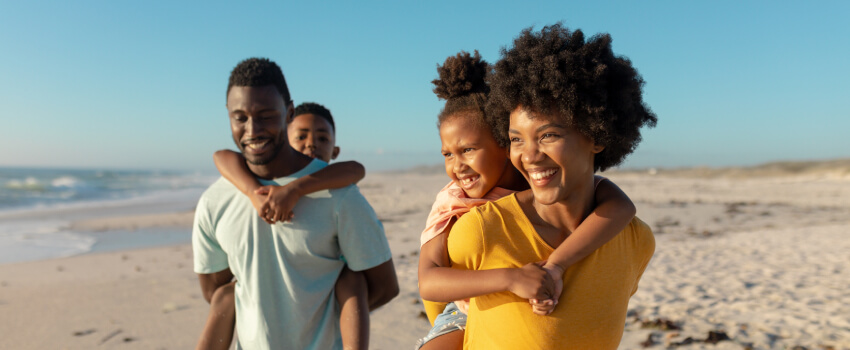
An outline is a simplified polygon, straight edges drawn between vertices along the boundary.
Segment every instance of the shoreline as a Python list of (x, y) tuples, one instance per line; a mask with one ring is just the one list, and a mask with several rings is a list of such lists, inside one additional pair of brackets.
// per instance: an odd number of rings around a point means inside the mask
[[(663, 348), (704, 349), (768, 349), (793, 347), (850, 349), (850, 323), (844, 315), (850, 314), (850, 262), (845, 258), (850, 246), (850, 182), (842, 180), (795, 178), (710, 179), (613, 173), (605, 174), (629, 194), (638, 208), (638, 216), (654, 229), (657, 250), (632, 299), (620, 349)], [(67, 227), (97, 235), (104, 241), (114, 240), (114, 250), (91, 252), (75, 256), (0, 265), (0, 316), (0, 326), (11, 335), (4, 344), (11, 348), (54, 348), (87, 349), (101, 345), (136, 349), (193, 347), (209, 309), (192, 270), (191, 233), (192, 210), (184, 208), (153, 214), (154, 205), (138, 211), (115, 208), (67, 221)], [(399, 279), (401, 293), (390, 304), (372, 313), (371, 349), (409, 348), (430, 329), (423, 317), (417, 286), (418, 238), (436, 192), (448, 182), (443, 174), (371, 174), (358, 185), (384, 224)], [(150, 238), (153, 231), (178, 236), (184, 234), (187, 242), (171, 242), (159, 247), (122, 246), (129, 237)], [(710, 331), (730, 338), (713, 345), (706, 342)]]

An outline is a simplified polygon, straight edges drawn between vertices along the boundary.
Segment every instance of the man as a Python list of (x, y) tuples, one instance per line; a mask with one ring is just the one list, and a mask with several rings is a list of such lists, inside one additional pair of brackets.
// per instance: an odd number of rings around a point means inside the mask
[[(248, 198), (227, 180), (219, 179), (202, 196), (197, 207), (193, 232), (194, 268), (199, 278), (205, 298), (209, 301), (235, 277), (236, 326), (240, 349), (339, 349), (341, 343), (336, 302), (333, 296), (334, 285), (345, 263), (354, 271), (363, 271), (367, 284), (370, 309), (384, 304), (398, 294), (398, 285), (388, 244), (381, 225), (372, 209), (355, 186), (309, 194), (297, 203), (298, 221), (269, 225), (257, 216)], [(251, 58), (239, 63), (231, 73), (227, 91), (227, 106), (233, 138), (246, 160), (249, 169), (266, 184), (284, 184), (323, 168), (328, 164), (296, 151), (287, 143), (286, 121), (292, 117), (294, 109), (282, 72), (276, 64), (266, 59)]]

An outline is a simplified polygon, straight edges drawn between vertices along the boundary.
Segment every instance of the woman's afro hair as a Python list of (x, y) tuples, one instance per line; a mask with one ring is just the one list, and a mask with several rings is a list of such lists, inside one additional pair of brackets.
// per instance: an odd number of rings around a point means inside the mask
[(490, 131), (501, 146), (505, 146), (507, 142), (506, 134), (496, 133), (492, 126), (487, 124), (485, 117), (485, 110), (487, 106), (487, 100), (490, 89), (487, 80), (491, 74), (492, 67), (484, 60), (480, 56), (477, 50), (473, 54), (463, 51), (453, 56), (449, 56), (442, 65), (437, 68), (439, 78), (432, 81), (435, 87), (433, 91), (439, 99), (446, 100), (446, 104), (438, 116), (438, 127), (446, 120), (458, 117), (464, 117)]
[(559, 23), (544, 27), (540, 32), (533, 32), (531, 27), (523, 30), (510, 49), (502, 48), (500, 61), (495, 64), (495, 72), (490, 82), (492, 92), (489, 99), (488, 122), (501, 134), (507, 136), (510, 113), (520, 106), (528, 112), (560, 116), (567, 125), (574, 128), (597, 144), (606, 147), (594, 159), (595, 170), (601, 171), (621, 163), (636, 147), (641, 140), (640, 128), (645, 125), (653, 128), (657, 121), (656, 116), (642, 100), (643, 80), (628, 58), (614, 55), (611, 48), (611, 37), (607, 34), (598, 34), (586, 41), (581, 30), (571, 31)]

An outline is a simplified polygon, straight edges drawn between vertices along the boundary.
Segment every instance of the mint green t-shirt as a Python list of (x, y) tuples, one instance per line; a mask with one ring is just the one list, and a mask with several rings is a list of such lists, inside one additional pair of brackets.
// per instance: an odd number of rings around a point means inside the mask
[[(334, 285), (345, 263), (340, 259), (344, 255), (350, 270), (361, 271), (380, 265), (392, 257), (382, 226), (375, 213), (356, 186), (314, 193), (301, 198), (293, 210), (295, 217), (291, 223), (267, 224), (258, 216), (249, 199), (227, 180), (222, 177), (205, 191), (197, 205), (193, 230), (194, 272), (202, 274), (219, 272), (229, 267), (237, 279), (235, 287), (236, 319), (239, 347), (249, 349), (340, 349), (342, 345), (339, 327), (339, 312), (334, 293)], [(275, 179), (276, 184), (284, 184), (322, 168), (328, 164), (315, 159), (303, 169), (287, 177)]]

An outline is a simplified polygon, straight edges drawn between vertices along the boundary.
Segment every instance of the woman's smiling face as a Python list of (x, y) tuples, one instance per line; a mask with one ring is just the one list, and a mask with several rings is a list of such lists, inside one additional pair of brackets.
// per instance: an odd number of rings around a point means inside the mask
[(493, 137), (489, 128), (473, 121), (470, 117), (461, 115), (448, 118), (440, 124), (439, 128), (442, 145), (441, 151), (445, 160), (446, 174), (472, 198), (481, 198), (492, 189), (497, 186), (505, 173), (512, 170), (505, 148), (500, 147)]
[(594, 156), (603, 150), (602, 146), (594, 144), (591, 139), (581, 134), (573, 128), (566, 125), (562, 118), (552, 115), (546, 115), (527, 111), (520, 106), (511, 113), (509, 132), (511, 161), (529, 183), (537, 202), (546, 205), (564, 201), (580, 186), (585, 185), (588, 178), (592, 178), (594, 171)]

